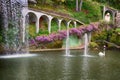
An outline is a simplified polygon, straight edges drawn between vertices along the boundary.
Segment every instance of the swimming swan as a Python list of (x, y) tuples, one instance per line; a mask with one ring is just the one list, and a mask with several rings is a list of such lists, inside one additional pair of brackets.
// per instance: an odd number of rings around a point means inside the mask
[(105, 56), (105, 52), (99, 52), (99, 54), (97, 55), (101, 56)]
[(99, 54), (97, 55), (101, 56), (105, 56), (105, 52), (106, 46), (104, 44), (104, 51), (103, 52), (99, 52)]

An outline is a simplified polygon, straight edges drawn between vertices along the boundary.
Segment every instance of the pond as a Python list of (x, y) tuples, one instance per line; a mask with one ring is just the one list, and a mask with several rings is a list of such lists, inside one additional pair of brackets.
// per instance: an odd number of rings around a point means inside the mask
[(37, 56), (30, 57), (14, 58), (9, 58), (5, 59), (1, 58), (0, 61), (0, 80), (119, 80), (120, 78), (120, 52), (118, 51), (106, 51), (106, 55), (107, 56), (103, 57), (98, 56), (98, 52), (91, 51), (90, 53), (91, 57), (85, 57), (81, 55), (83, 55), (83, 51), (79, 50), (72, 50), (71, 53), (72, 56), (69, 57), (65, 56), (65, 51), (43, 52), (37, 53), (36, 52)]

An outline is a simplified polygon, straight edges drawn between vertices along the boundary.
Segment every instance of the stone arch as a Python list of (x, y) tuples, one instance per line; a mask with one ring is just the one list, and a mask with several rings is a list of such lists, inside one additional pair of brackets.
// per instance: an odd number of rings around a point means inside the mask
[(105, 15), (108, 13), (110, 13), (111, 16), (113, 16), (113, 11), (109, 10), (106, 10), (104, 14)]
[(70, 21), (69, 24), (69, 28), (74, 28), (75, 26), (74, 21)]
[(75, 25), (76, 23), (76, 27), (79, 27), (85, 23), (81, 23), (76, 21)]
[(105, 19), (105, 15), (107, 11), (108, 12), (110, 13), (112, 22), (115, 22), (115, 15), (117, 12), (118, 11), (109, 7), (103, 6), (103, 19)]
[(32, 12), (28, 12), (25, 17), (25, 23), (29, 23), (27, 24), (28, 28), (30, 37), (31, 36), (35, 36), (35, 34), (37, 31), (37, 25), (36, 27), (37, 18), (36, 14)]
[(110, 15), (113, 15), (113, 11), (109, 10), (106, 10), (104, 14), (107, 15), (105, 14), (110, 13)]
[(51, 24), (51, 32), (57, 32), (59, 29), (59, 22), (58, 18), (54, 17), (53, 19), (52, 17)]
[(107, 21), (111, 20), (109, 21), (113, 20), (114, 16), (113, 15), (113, 11), (109, 10), (106, 10), (104, 14), (104, 18), (106, 21), (106, 16), (107, 18), (108, 14), (110, 19)]
[(49, 19), (47, 15), (42, 15), (41, 17), (40, 15), (39, 22), (39, 27), (41, 35), (43, 33), (48, 33), (48, 27)]
[(66, 30), (67, 28), (67, 21), (66, 20), (62, 20), (61, 23), (61, 30)]
[(32, 13), (33, 12), (28, 12), (29, 18), (29, 24), (35, 24), (37, 19), (37, 18), (36, 14)]

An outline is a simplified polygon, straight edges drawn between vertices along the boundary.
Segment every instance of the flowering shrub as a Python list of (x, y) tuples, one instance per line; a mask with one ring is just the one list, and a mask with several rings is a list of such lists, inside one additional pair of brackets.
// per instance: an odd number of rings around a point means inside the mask
[(90, 25), (89, 24), (87, 28), (86, 26), (86, 32), (90, 32), (98, 29), (97, 28), (95, 25), (91, 24)]
[[(58, 40), (62, 40), (66, 38), (67, 36), (67, 31), (66, 30), (62, 30), (57, 33), (51, 33), (50, 35), (46, 35), (38, 36), (35, 38), (35, 41), (38, 43), (43, 44), (53, 42)], [(91, 24), (85, 27), (73, 28), (69, 29), (69, 34), (71, 35), (75, 35), (79, 37), (80, 37), (85, 33), (97, 30), (97, 25), (95, 24)], [(35, 42), (31, 41), (34, 43), (35, 43)]]

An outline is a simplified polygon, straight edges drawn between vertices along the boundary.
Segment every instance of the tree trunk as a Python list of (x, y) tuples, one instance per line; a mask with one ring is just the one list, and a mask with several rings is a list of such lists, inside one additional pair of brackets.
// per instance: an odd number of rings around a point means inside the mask
[(82, 8), (82, 6), (83, 0), (80, 0), (79, 9), (80, 12)]
[(78, 0), (76, 0), (76, 11), (78, 11)]

